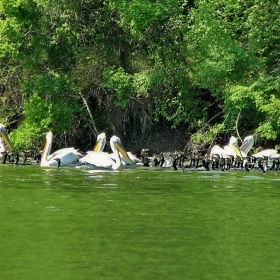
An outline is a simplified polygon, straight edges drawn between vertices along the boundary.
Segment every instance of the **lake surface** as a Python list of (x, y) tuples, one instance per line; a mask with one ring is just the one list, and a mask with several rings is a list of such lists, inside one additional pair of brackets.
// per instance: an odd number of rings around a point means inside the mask
[(184, 172), (153, 168), (139, 168), (116, 173), (90, 174), (82, 170), (73, 168), (42, 168), (38, 166), (24, 166), (0, 165), (0, 215), (1, 219), (0, 236), (0, 279), (144, 279), (212, 279), (255, 279), (280, 279), (280, 172), (263, 173), (239, 171), (190, 171)]

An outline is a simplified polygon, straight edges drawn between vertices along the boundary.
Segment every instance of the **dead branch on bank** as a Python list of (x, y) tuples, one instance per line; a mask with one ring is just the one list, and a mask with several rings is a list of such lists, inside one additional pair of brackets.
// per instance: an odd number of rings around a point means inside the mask
[(238, 129), (238, 122), (240, 117), (241, 111), (241, 109), (238, 114), (237, 118), (235, 122), (235, 127), (237, 135), (241, 142), (243, 143), (243, 141), (241, 137), (240, 136)]

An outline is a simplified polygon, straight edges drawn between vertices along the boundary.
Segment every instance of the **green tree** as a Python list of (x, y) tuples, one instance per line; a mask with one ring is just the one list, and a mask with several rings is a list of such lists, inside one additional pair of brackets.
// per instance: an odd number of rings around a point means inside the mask
[(165, 0), (161, 1), (143, 0), (72, 1), (24, 0), (16, 1), (2, 0), (0, 4), (0, 68), (1, 120), (12, 129), (17, 128), (12, 135), (17, 146), (32, 146), (42, 139), (47, 130), (51, 129), (59, 135), (67, 133), (72, 142), (81, 135), (96, 134), (100, 128), (107, 127), (124, 135), (128, 126), (131, 132), (141, 134), (152, 128), (155, 122), (168, 122), (174, 127), (186, 126), (192, 132), (197, 132), (193, 138), (198, 142), (209, 142), (220, 133), (232, 133), (238, 129), (241, 134), (256, 133), (267, 139), (275, 139), (280, 131), (279, 116), (279, 11), (278, 1), (242, 0), (219, 0), (207, 1)]
[(278, 77), (279, 71), (277, 64), (279, 51), (276, 47), (279, 43), (279, 36), (277, 30), (279, 23), (279, 5), (274, 1), (230, 1), (216, 0), (218, 1), (196, 1), (197, 6), (191, 10), (187, 26), (188, 30), (185, 34), (185, 45), (186, 55), (190, 61), (190, 72), (193, 84), (200, 88), (206, 88), (210, 91), (220, 109), (224, 112), (224, 116), (230, 115), (226, 120), (226, 129), (233, 130), (239, 116), (239, 126), (244, 134), (255, 131), (267, 139), (275, 139), (280, 131), (277, 124), (272, 125), (272, 115), (266, 104), (273, 102), (277, 106), (276, 101), (279, 97)]
[[(87, 103), (87, 98), (96, 92), (90, 88), (94, 84), (98, 90), (102, 73), (102, 69), (106, 63), (105, 57), (115, 50), (110, 41), (112, 37), (108, 35), (112, 30), (109, 9), (103, 1), (83, 1), (82, 6), (80, 1), (60, 1), (56, 3), (49, 1), (22, 0), (14, 3), (14, 1), (2, 0), (0, 10), (3, 19), (0, 23), (2, 44), (0, 52), (1, 65), (12, 58), (20, 70), (18, 78), (18, 93), (22, 97), (21, 112), (21, 119), (17, 122), (18, 128), (12, 136), (14, 143), (21, 143), (23, 134), (28, 135), (28, 139), (38, 140), (50, 129), (57, 133), (65, 131), (72, 132), (82, 123), (92, 127), (95, 123), (89, 121), (90, 108)], [(25, 144), (30, 145), (33, 140)], [(9, 96), (13, 95), (10, 91)]]

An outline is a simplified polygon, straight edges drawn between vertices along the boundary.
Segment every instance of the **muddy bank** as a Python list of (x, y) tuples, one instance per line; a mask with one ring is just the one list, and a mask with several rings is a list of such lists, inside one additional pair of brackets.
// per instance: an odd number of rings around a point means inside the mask
[(164, 130), (151, 131), (147, 133), (140, 135), (123, 135), (122, 137), (125, 148), (129, 151), (133, 151), (138, 154), (143, 148), (148, 149), (150, 154), (156, 154), (162, 152), (173, 152), (178, 150), (183, 151), (188, 140), (188, 138), (186, 131), (172, 129)]

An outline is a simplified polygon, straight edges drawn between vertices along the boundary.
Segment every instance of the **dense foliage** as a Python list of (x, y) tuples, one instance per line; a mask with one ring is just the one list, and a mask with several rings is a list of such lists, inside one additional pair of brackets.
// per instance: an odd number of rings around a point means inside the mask
[[(280, 34), (278, 30), (280, 25), (280, 2), (273, 0), (262, 1), (258, 0), (189, 0), (107, 0), (61, 1), (37, 0), (1, 0), (0, 5), (0, 119), (10, 130), (13, 143), (17, 148), (42, 146), (43, 136), (50, 128), (60, 136), (60, 144), (75, 144), (79, 141), (80, 146), (92, 144), (97, 131), (105, 129), (124, 135), (149, 133), (156, 123), (169, 124), (173, 127), (187, 127), (196, 142), (211, 142), (218, 134), (237, 133), (244, 135), (254, 133), (265, 139), (276, 139), (280, 131), (280, 48)], [(80, 135), (86, 135), (83, 141)]]

